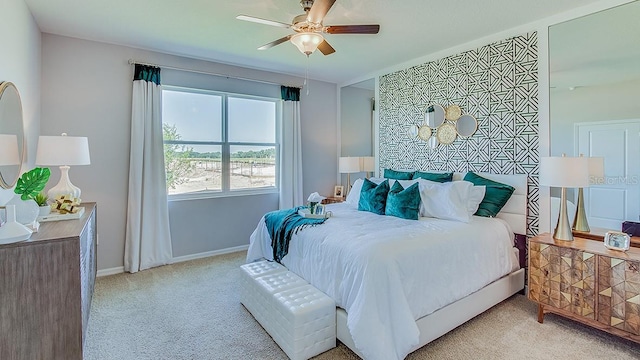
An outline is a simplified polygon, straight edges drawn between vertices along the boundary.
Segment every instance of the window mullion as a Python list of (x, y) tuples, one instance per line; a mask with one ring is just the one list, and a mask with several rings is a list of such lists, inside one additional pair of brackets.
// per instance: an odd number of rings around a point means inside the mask
[(223, 94), (222, 113), (222, 138), (223, 142), (222, 147), (222, 165), (223, 169), (222, 174), (222, 191), (226, 192), (230, 190), (230, 175), (231, 171), (230, 160), (230, 146), (228, 140), (228, 96)]

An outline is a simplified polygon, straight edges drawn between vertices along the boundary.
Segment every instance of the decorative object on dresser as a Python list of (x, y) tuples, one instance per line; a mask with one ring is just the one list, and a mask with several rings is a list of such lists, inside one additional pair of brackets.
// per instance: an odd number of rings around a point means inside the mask
[(85, 338), (94, 286), (96, 271), (97, 208), (95, 203), (85, 203), (86, 213), (78, 220), (42, 224), (38, 233), (34, 233), (29, 241), (0, 246), (0, 306), (0, 334), (5, 334), (0, 339), (0, 359), (57, 359), (74, 360), (83, 358), (83, 343)]
[[(578, 191), (576, 207), (577, 207), (575, 215), (573, 220), (572, 227), (573, 230), (584, 232), (589, 232), (590, 230), (588, 223), (586, 211), (585, 209), (583, 188), (581, 186)], [(588, 157), (587, 160), (589, 179), (589, 183), (601, 183), (604, 177), (604, 157)], [(579, 157), (583, 157), (582, 153)]]
[(5, 205), (6, 217), (6, 222), (2, 224), (0, 219), (0, 245), (23, 241), (29, 239), (32, 233), (30, 229), (16, 221), (15, 209), (15, 205)]
[(557, 222), (554, 232), (554, 239), (559, 240), (569, 241), (573, 240), (572, 230), (569, 224), (566, 202), (567, 202), (566, 189), (568, 187), (580, 188), (589, 186), (588, 162), (586, 157), (568, 157), (564, 155), (560, 157), (541, 157), (540, 162), (539, 182), (541, 186), (557, 187), (561, 187), (561, 195), (559, 216)]
[(58, 196), (65, 195), (70, 195), (79, 199), (81, 195), (81, 190), (70, 182), (68, 173), (71, 165), (90, 165), (90, 157), (87, 137), (82, 137), (68, 136), (65, 132), (60, 136), (40, 136), (38, 140), (37, 152), (35, 161), (37, 165), (52, 166), (59, 166), (61, 174), (59, 183), (48, 191), (49, 198), (54, 199)]
[(15, 196), (6, 204), (15, 205), (16, 213), (16, 219), (18, 222), (28, 226), (33, 230), (37, 230), (39, 225), (36, 221), (40, 210), (35, 198), (45, 187), (50, 176), (50, 170), (47, 168), (36, 168), (24, 173), (18, 180), (14, 189)]
[(0, 188), (9, 189), (14, 186), (21, 173), (21, 167), (25, 150), (24, 141), (24, 130), (21, 100), (19, 92), (13, 83), (5, 81), (0, 81)]
[(611, 250), (623, 251), (627, 251), (630, 247), (630, 236), (623, 232), (613, 231), (606, 232), (603, 240), (605, 247)]
[(550, 234), (545, 233), (529, 239), (529, 299), (538, 303), (538, 322), (543, 323), (545, 313), (554, 313), (619, 336), (640, 343), (640, 249), (632, 248), (626, 252), (608, 250), (601, 241), (587, 239), (576, 237), (573, 242), (555, 241)]

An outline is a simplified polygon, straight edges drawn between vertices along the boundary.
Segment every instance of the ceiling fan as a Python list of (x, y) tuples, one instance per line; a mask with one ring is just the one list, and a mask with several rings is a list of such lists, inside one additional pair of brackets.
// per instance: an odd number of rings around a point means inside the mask
[(295, 30), (295, 34), (291, 34), (266, 44), (258, 48), (258, 50), (265, 50), (290, 40), (302, 52), (308, 56), (317, 49), (325, 55), (330, 55), (336, 51), (324, 38), (321, 34), (378, 34), (380, 25), (323, 25), (323, 19), (334, 4), (336, 0), (301, 0), (300, 4), (306, 13), (296, 16), (293, 20), (291, 24), (254, 17), (246, 15), (238, 15), (236, 19)]

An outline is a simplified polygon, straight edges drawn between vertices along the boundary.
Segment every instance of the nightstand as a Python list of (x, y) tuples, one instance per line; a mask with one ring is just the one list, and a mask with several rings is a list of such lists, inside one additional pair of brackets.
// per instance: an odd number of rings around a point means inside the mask
[(632, 248), (625, 252), (608, 250), (601, 241), (575, 237), (573, 241), (555, 241), (550, 234), (546, 233), (529, 239), (529, 263), (528, 298), (538, 304), (538, 322), (543, 323), (545, 313), (554, 313), (633, 341), (640, 343), (640, 248)]
[(340, 203), (345, 201), (345, 198), (343, 197), (326, 197), (322, 202), (322, 204), (329, 204), (336, 203)]

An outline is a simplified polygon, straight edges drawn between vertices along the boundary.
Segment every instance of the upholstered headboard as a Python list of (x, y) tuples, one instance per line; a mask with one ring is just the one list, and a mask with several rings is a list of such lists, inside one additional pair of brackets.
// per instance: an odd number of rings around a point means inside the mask
[[(499, 213), (497, 217), (506, 221), (511, 226), (513, 233), (526, 235), (527, 223), (527, 175), (522, 174), (514, 175), (492, 174), (482, 173), (477, 174), (488, 179), (513, 186), (515, 190), (511, 197)], [(454, 173), (453, 180), (462, 180), (465, 174), (461, 173)]]

